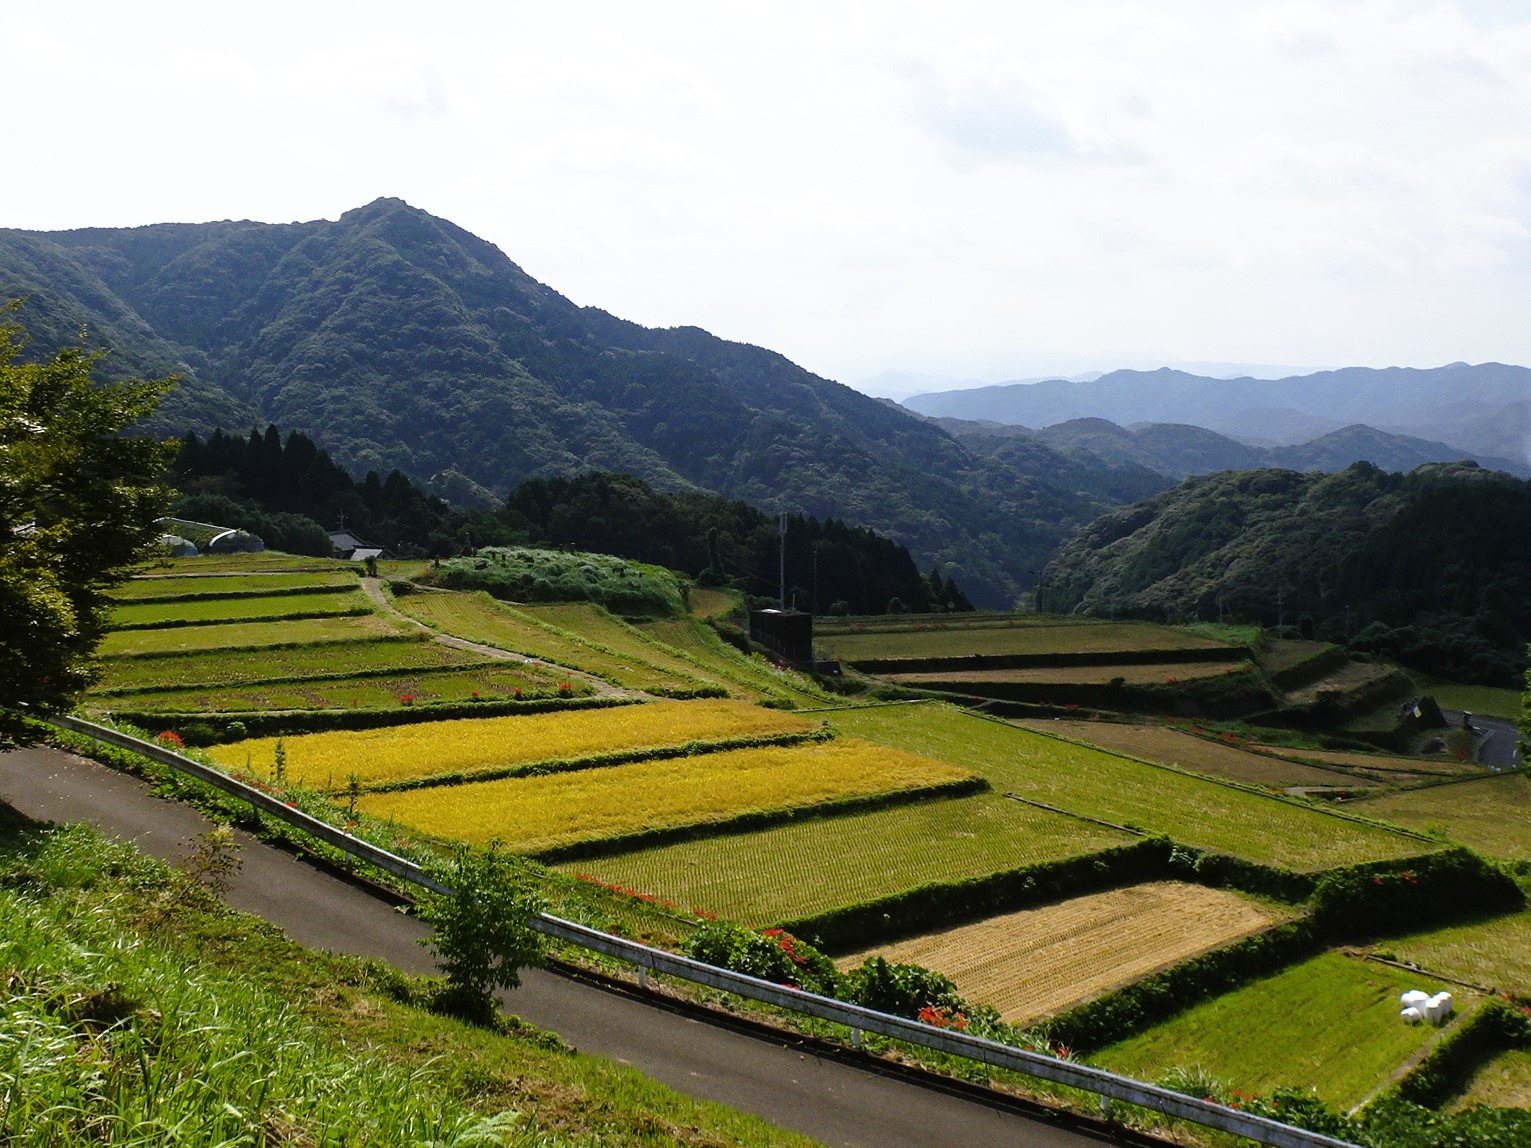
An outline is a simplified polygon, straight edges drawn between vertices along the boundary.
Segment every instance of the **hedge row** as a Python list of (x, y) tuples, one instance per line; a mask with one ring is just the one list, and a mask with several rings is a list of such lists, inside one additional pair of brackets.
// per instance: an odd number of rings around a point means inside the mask
[(517, 777), (536, 776), (608, 767), (751, 748), (784, 747), (831, 740), (834, 734), (826, 728), (806, 731), (754, 737), (746, 736), (713, 740), (690, 740), (681, 744), (614, 751), (572, 758), (550, 759), (485, 770), (457, 771), (362, 787), (360, 792), (381, 793), (440, 787)]
[(354, 579), (318, 584), (311, 584), (265, 589), (256, 589), (205, 591), (183, 594), (151, 595), (124, 597), (110, 597), (113, 605), (168, 604), (173, 603), (229, 600), (256, 597), (279, 597), (344, 591), (359, 588), (359, 583)]
[(1275, 974), (1283, 968), (1321, 951), (1325, 946), (1309, 919), (1276, 926), (1220, 949), (1216, 949), (1116, 991), (1088, 1001), (1049, 1020), (1043, 1025), (1049, 1042), (1066, 1045), (1077, 1054), (1087, 1054), (1167, 1020), (1195, 1003), (1226, 993), (1250, 981)]
[(977, 681), (957, 678), (919, 682), (920, 688), (968, 696), (1037, 705), (1085, 707), (1116, 711), (1222, 714), (1232, 716), (1272, 704), (1273, 699), (1256, 670), (1252, 667), (1171, 684), (1004, 682)]
[(1430, 905), (1440, 922), (1492, 915), (1523, 909), (1526, 903), (1525, 893), (1507, 873), (1465, 848), (1457, 847), (1416, 857), (1364, 864), (1326, 873), (1319, 878), (1310, 906), (1315, 925), (1332, 940), (1357, 940), (1393, 934), (1417, 926), (1419, 905)]
[(965, 796), (989, 790), (989, 783), (981, 777), (972, 777), (889, 793), (827, 801), (803, 808), (748, 812), (735, 816), (693, 825), (647, 829), (554, 847), (530, 854), (535, 860), (548, 865), (609, 856), (687, 841), (766, 828), (789, 823), (871, 811), (940, 798)]
[(1172, 846), (1163, 838), (1154, 838), (1079, 856), (953, 882), (931, 883), (888, 896), (781, 923), (780, 927), (834, 953), (875, 946), (1036, 905), (1145, 880), (1161, 872)]
[(1407, 1102), (1430, 1108), (1438, 1107), (1459, 1093), (1479, 1066), (1504, 1050), (1531, 1048), (1531, 1016), (1505, 1001), (1492, 999), (1463, 1021), (1430, 1050), (1427, 1056), (1400, 1079), (1393, 1090), (1394, 1095)]
[(382, 727), (458, 718), (528, 714), (640, 704), (641, 699), (624, 697), (597, 697), (567, 698), (551, 697), (538, 699), (449, 702), (386, 710), (332, 709), (305, 711), (230, 713), (215, 714), (112, 711), (112, 718), (151, 730), (173, 730), (191, 744), (213, 744), (247, 738)]
[(1309, 683), (1326, 674), (1345, 665), (1349, 660), (1343, 647), (1330, 645), (1315, 651), (1296, 663), (1268, 673), (1270, 681), (1283, 690), (1290, 690)]

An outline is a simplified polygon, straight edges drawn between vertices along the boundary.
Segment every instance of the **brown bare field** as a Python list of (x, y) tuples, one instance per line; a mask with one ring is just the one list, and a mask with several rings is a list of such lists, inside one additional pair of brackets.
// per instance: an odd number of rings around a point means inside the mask
[(1050, 683), (1104, 685), (1119, 677), (1131, 685), (1167, 684), (1223, 675), (1244, 669), (1242, 661), (1221, 663), (1192, 663), (1013, 668), (984, 670), (954, 670), (884, 674), (879, 676), (893, 682), (916, 685), (927, 681), (1046, 684)]
[(1355, 779), (1343, 773), (1306, 765), (1197, 736), (1160, 725), (1037, 719), (1013, 723), (1046, 734), (1060, 735), (1118, 753), (1251, 785), (1284, 788), (1294, 786), (1352, 786)]
[(1355, 662), (1350, 662), (1345, 665), (1288, 693), (1288, 701), (1295, 705), (1312, 705), (1318, 700), (1321, 693), (1336, 691), (1346, 694), (1369, 686), (1396, 671), (1386, 666)]
[(1179, 882), (1151, 882), (1006, 915), (841, 958), (835, 963), (846, 970), (873, 956), (923, 965), (948, 975), (969, 1002), (994, 1006), (1008, 1023), (1027, 1023), (1134, 981), (1200, 953), (1261, 930), (1286, 918), (1280, 911), (1232, 893)]
[(1318, 749), (1256, 746), (1269, 752), (1312, 763), (1338, 765), (1394, 784), (1405, 785), (1441, 777), (1485, 774), (1485, 768), (1469, 763), (1461, 763), (1445, 758), (1416, 758), (1380, 753), (1364, 753)]

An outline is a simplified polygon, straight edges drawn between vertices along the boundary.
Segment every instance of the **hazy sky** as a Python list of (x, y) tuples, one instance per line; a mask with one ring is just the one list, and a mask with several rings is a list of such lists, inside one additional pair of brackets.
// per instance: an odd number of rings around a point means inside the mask
[(1188, 361), (1376, 366), (1495, 360), (1531, 365), (1531, 5), (1521, 0), (1101, 0), (911, 3), (548, 2), (242, 4), (6, 0), (3, 55), (9, 111), (0, 226), (46, 229), (240, 218), (274, 221), (331, 218), (380, 196), (397, 196), (492, 241), (528, 272), (573, 299), (652, 326), (689, 324), (778, 350), (811, 369), (852, 384), (890, 368), (987, 379)]

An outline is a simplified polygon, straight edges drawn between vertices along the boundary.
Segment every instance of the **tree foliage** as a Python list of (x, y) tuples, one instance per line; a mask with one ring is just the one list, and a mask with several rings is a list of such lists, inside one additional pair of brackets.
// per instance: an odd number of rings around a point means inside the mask
[(450, 895), (427, 893), (420, 898), (418, 914), (433, 930), (433, 935), (421, 941), (435, 952), (450, 989), (448, 1003), (453, 1010), (479, 1020), (493, 1016), (493, 991), (519, 987), (521, 969), (542, 963), (543, 938), (530, 927), (530, 919), (544, 908), (542, 896), (516, 861), (494, 841), (484, 850), (458, 844), (454, 849), (452, 864), (435, 875), (454, 892)]
[(170, 381), (133, 381), (100, 386), (91, 379), (96, 355), (68, 348), (43, 363), (20, 360), (26, 340), (19, 323), (0, 323), (0, 712), (26, 706), (42, 712), (65, 707), (92, 678), (91, 656), (105, 628), (106, 589), (120, 581), (158, 531), (154, 523), (169, 494), (158, 481), (168, 457), (164, 443), (120, 433), (152, 412)]

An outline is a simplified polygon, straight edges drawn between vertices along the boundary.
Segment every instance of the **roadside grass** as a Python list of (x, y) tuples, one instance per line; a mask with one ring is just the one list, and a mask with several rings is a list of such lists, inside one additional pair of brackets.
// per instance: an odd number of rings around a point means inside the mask
[(594, 1143), (632, 1148), (678, 1145), (803, 1146), (811, 1142), (724, 1106), (688, 1099), (613, 1061), (574, 1054), (552, 1035), (512, 1020), (501, 1033), (462, 1024), (410, 1004), (429, 998), (433, 986), (374, 962), (300, 949), (271, 926), (194, 896), (167, 913), (161, 909), (174, 880), (162, 865), (76, 826), (46, 833), (0, 804), (0, 964), (10, 975), (0, 986), (0, 1014), (12, 1039), (0, 1043), (0, 1078), (6, 1081), (0, 1140), (24, 1148), (69, 1144), (302, 1144), (342, 1146), (382, 1144), (504, 1145), (510, 1148), (567, 1148)]
[(357, 577), (347, 569), (330, 572), (244, 575), (236, 574), (189, 576), (166, 575), (134, 578), (112, 589), (108, 595), (113, 600), (126, 603), (136, 601), (213, 596), (235, 597), (337, 590), (357, 586)]
[(817, 642), (827, 657), (852, 663), (875, 659), (923, 659), (940, 657), (1061, 654), (1082, 652), (1117, 653), (1146, 650), (1195, 650), (1219, 648), (1229, 645), (1182, 630), (1143, 622), (1113, 622), (1051, 619), (1012, 624), (1008, 620), (987, 626), (946, 624), (921, 619), (918, 629), (893, 630), (869, 627), (864, 631), (822, 633)]
[(1531, 856), (1531, 780), (1521, 774), (1503, 776), (1484, 774), (1474, 779), (1446, 785), (1394, 793), (1357, 801), (1353, 807), (1365, 815), (1385, 819), (1421, 832), (1444, 835), (1488, 857), (1522, 861)]
[(1096, 852), (1135, 840), (1130, 834), (1005, 799), (997, 794), (980, 794), (816, 819), (559, 864), (558, 870), (624, 886), (757, 927), (804, 918), (923, 885), (954, 882)]
[(1041, 733), (1058, 735), (1120, 753), (1250, 785), (1283, 788), (1290, 786), (1349, 786), (1357, 780), (1347, 773), (1315, 767), (1242, 748), (1240, 739), (1231, 734), (1228, 741), (1216, 740), (1157, 724), (1036, 719), (1015, 721), (1015, 725)]
[(1157, 881), (1095, 893), (993, 917), (836, 958), (837, 967), (847, 972), (874, 956), (933, 969), (950, 977), (968, 1002), (993, 1006), (1007, 1023), (1024, 1025), (1291, 918), (1294, 913), (1233, 892), (1173, 881)]
[(1388, 940), (1373, 947), (1373, 951), (1416, 965), (1431, 972), (1499, 991), (1531, 996), (1531, 908), (1496, 918), (1424, 929)]
[(1447, 1111), (1460, 1111), (1477, 1104), (1492, 1107), (1531, 1108), (1531, 1049), (1513, 1049), (1503, 1051), (1478, 1067), (1472, 1076), (1466, 1088), (1447, 1105)]
[[(1431, 1026), (1409, 1026), (1399, 1021), (1399, 994), (1411, 988), (1434, 992), (1442, 986), (1416, 973), (1330, 952), (1191, 1008), (1166, 1023), (1099, 1051), (1091, 1060), (1104, 1067), (1145, 1080), (1160, 1080), (1174, 1068), (1199, 1069), (1238, 1093), (1267, 1094), (1280, 1085), (1310, 1088), (1329, 1105), (1347, 1110), (1384, 1085), (1405, 1062), (1438, 1037)], [(1467, 991), (1452, 989), (1460, 1013), (1479, 1003)]]
[(568, 690), (561, 690), (567, 679), (551, 670), (496, 660), (468, 671), (453, 667), (401, 670), (350, 678), (297, 680), (222, 688), (212, 687), (116, 694), (96, 700), (115, 710), (175, 713), (227, 713), (284, 710), (395, 708), (399, 705), (501, 700), (514, 697), (587, 696), (594, 689), (582, 680), (567, 682)]
[(329, 678), (336, 679), (374, 673), (508, 664), (479, 653), (452, 648), (416, 635), (399, 634), (304, 646), (250, 650), (230, 649), (112, 658), (104, 661), (102, 677), (92, 692), (98, 695), (149, 690), (234, 686)]
[(974, 716), (943, 704), (907, 704), (824, 711), (833, 729), (964, 765), (989, 780), (993, 788), (1083, 815), (1164, 834), (1181, 843), (1300, 871), (1318, 871), (1341, 865), (1419, 855), (1432, 847), (1410, 836), (1287, 801), (1056, 739), (1002, 722)]
[(99, 655), (107, 658), (186, 651), (219, 650), (235, 647), (254, 648), (356, 641), (367, 638), (408, 633), (405, 624), (374, 614), (365, 616), (183, 626), (167, 628), (108, 632), (98, 648)]
[(590, 674), (619, 687), (644, 691), (693, 689), (699, 684), (694, 677), (671, 674), (648, 662), (632, 656), (608, 652), (572, 635), (558, 633), (482, 592), (422, 591), (398, 597), (396, 604), (401, 611), (441, 632)]
[(612, 842), (678, 829), (725, 831), (730, 822), (791, 811), (800, 816), (825, 803), (908, 794), (959, 784), (972, 777), (967, 771), (945, 763), (851, 739), (830, 742), (731, 750), (694, 757), (663, 758), (590, 770), (363, 795), (356, 806), (375, 820), (393, 820), (433, 836), (481, 844), (498, 837), (509, 850), (534, 854), (577, 843)]
[(358, 588), (317, 589), (310, 593), (263, 595), (244, 595), (233, 598), (130, 603), (116, 606), (111, 610), (110, 625), (119, 628), (190, 625), (200, 623), (218, 623), (371, 613), (374, 608)]
[(793, 715), (729, 700), (707, 699), (692, 701), (667, 701), (577, 712), (458, 719), (367, 730), (340, 730), (294, 736), (249, 739), (209, 749), (211, 759), (226, 767), (241, 768), (248, 759), (265, 767), (281, 744), (288, 778), (312, 787), (335, 789), (353, 772), (364, 786), (451, 774), (464, 775), (523, 764), (553, 762), (631, 750), (667, 750), (682, 754), (687, 743), (742, 738), (810, 734), (818, 725)]

